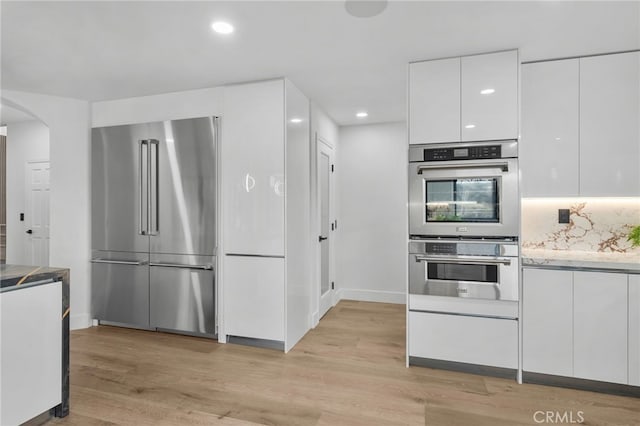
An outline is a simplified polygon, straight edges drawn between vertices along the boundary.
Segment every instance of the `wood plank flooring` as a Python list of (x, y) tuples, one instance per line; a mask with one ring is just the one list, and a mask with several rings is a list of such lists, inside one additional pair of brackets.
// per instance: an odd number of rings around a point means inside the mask
[(640, 400), (636, 399), (535, 385), (518, 385), (515, 381), (417, 367), (405, 368), (405, 306), (342, 300), (288, 355), (274, 350), (219, 343), (198, 338), (102, 326), (71, 332), (71, 413), (66, 419), (52, 419), (46, 424), (81, 425), (328, 425), (475, 425), (536, 425), (533, 415), (537, 411), (572, 412), (575, 420), (579, 411), (583, 411), (584, 425), (640, 425)]

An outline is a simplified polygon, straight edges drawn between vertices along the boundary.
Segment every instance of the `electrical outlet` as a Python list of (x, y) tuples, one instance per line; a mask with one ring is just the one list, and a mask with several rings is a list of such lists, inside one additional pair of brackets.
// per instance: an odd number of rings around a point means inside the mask
[(568, 209), (558, 209), (558, 223), (562, 224), (566, 224), (570, 223), (570, 210)]

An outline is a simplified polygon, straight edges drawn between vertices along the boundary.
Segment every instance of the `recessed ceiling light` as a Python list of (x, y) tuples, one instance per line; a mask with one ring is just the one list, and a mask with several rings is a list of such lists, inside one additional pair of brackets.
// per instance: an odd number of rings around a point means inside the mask
[(488, 88), (480, 91), (480, 92), (482, 95), (486, 95), (493, 94), (495, 91), (496, 90), (492, 88)]
[(229, 34), (233, 32), (234, 31), (234, 27), (230, 24), (226, 22), (220, 21), (216, 21), (211, 24), (211, 28), (217, 33), (222, 34)]
[(355, 115), (359, 118), (364, 118), (368, 116), (368, 113), (363, 111), (361, 112), (359, 112)]
[(469, 124), (464, 126), (466, 127), (464, 128), (471, 129), (477, 127), (473, 124)]
[(291, 121), (289, 122), (294, 123), (301, 123), (303, 120), (300, 118), (293, 118), (289, 120)]

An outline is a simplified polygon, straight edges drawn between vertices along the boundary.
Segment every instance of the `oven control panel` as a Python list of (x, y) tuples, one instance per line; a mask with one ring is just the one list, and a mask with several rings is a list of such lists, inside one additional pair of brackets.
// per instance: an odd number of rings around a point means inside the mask
[(489, 159), (502, 158), (501, 145), (486, 145), (482, 146), (462, 147), (430, 148), (425, 148), (423, 152), (424, 154), (424, 161), (440, 161), (463, 160)]
[(500, 256), (500, 245), (493, 243), (465, 243), (461, 242), (457, 243), (431, 243), (427, 242), (425, 245), (425, 253), (436, 255), (455, 255), (478, 256)]

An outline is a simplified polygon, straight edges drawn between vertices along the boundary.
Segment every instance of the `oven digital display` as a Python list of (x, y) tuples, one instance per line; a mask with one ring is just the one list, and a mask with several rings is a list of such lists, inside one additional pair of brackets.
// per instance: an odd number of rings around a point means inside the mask
[(454, 158), (458, 158), (463, 157), (465, 158), (469, 156), (469, 150), (466, 148), (462, 149), (462, 148), (458, 149), (454, 149), (453, 151), (453, 154)]

